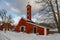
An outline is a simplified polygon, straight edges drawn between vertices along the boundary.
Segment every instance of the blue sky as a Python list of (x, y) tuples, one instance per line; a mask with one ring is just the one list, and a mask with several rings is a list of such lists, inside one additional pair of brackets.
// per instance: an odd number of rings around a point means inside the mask
[[(15, 23), (19, 23), (17, 22), (19, 21), (21, 17), (26, 18), (26, 6), (28, 3), (28, 1), (26, 0), (0, 0), (0, 10), (3, 9), (7, 10), (7, 15), (11, 15), (13, 19), (15, 22)], [(35, 5), (34, 1), (36, 0), (31, 0), (33, 1), (29, 0), (30, 3), (33, 8), (32, 9), (32, 20), (35, 21), (36, 19), (34, 15), (36, 15), (34, 14), (38, 12), (36, 11), (40, 8), (38, 7), (37, 6), (39, 5), (36, 5), (36, 8)]]
[[(6, 9), (7, 11), (7, 15), (11, 15), (13, 19), (15, 22), (15, 24), (18, 23), (18, 22), (22, 16), (23, 17), (26, 18), (26, 6), (28, 3), (28, 1), (31, 2), (29, 3), (32, 7), (32, 21), (37, 22), (44, 22), (41, 20), (45, 18), (46, 17), (42, 14), (43, 12), (40, 14), (38, 11), (44, 7), (41, 6), (45, 4), (46, 3), (42, 3), (38, 4), (34, 2), (38, 0), (30, 0), (26, 1), (28, 0), (0, 0), (0, 11), (2, 9)], [(41, 1), (42, 0), (40, 0), (40, 1)]]

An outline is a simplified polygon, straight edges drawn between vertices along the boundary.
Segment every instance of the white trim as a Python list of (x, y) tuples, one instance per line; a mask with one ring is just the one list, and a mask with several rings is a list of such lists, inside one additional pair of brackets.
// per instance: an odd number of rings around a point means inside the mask
[[(38, 35), (39, 33), (37, 31), (37, 27), (35, 25), (33, 28), (33, 33)], [(34, 33), (34, 27), (36, 27), (36, 33)]]
[(3, 31), (5, 31), (5, 28), (3, 28)]
[(28, 22), (26, 22), (32, 24), (39, 27), (45, 28), (45, 27), (32, 23)]
[(21, 27), (24, 27), (24, 32), (25, 30), (25, 26), (21, 26), (20, 29), (21, 32)]
[(40, 25), (29, 22), (26, 21), (27, 20), (31, 21), (33, 20), (26, 19), (22, 17), (21, 19), (24, 19), (26, 22), (27, 23), (34, 24), (32, 25), (38, 26), (43, 28), (47, 28), (46, 27), (40, 26)]
[(48, 29), (44, 28), (44, 35), (47, 35), (47, 30)]

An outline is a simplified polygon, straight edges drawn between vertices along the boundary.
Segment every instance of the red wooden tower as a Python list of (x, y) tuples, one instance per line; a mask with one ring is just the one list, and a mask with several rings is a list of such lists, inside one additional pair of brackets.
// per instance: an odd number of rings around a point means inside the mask
[[(31, 5), (29, 4), (26, 6), (27, 10), (27, 19), (31, 20)], [(29, 3), (29, 2), (28, 1), (28, 3)]]

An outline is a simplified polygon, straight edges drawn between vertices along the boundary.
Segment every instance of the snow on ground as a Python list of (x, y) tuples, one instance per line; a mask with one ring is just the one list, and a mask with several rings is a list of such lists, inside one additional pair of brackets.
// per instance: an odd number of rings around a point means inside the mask
[(38, 35), (32, 33), (30, 34), (20, 32), (20, 33), (8, 31), (4, 32), (5, 31), (0, 31), (0, 40), (60, 40), (60, 34), (56, 33), (58, 34), (54, 33), (56, 34), (49, 34), (48, 36)]
[(58, 29), (56, 28), (55, 29), (51, 29), (48, 31), (58, 31)]

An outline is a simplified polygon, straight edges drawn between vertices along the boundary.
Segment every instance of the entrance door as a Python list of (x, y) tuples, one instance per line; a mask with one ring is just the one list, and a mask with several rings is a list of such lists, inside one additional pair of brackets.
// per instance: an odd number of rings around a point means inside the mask
[(21, 28), (21, 32), (24, 32), (24, 28), (25, 29), (23, 25)]
[(33, 32), (36, 33), (37, 33), (37, 30), (35, 26)]

